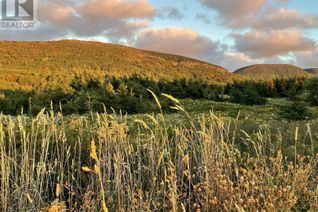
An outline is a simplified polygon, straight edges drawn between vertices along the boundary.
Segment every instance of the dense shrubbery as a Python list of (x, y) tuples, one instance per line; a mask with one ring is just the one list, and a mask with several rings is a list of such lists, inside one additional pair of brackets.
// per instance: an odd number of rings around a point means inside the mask
[[(161, 81), (157, 82), (135, 76), (136, 77), (118, 79), (114, 78), (98, 79), (86, 79), (82, 77), (78, 77), (71, 83), (72, 93), (63, 92), (62, 90), (53, 90), (25, 92), (19, 91), (3, 91), (3, 95), (0, 99), (0, 106), (2, 111), (6, 114), (15, 114), (20, 113), (22, 108), (31, 114), (37, 114), (43, 107), (50, 108), (52, 105), (55, 110), (59, 110), (62, 105), (64, 115), (73, 113), (82, 114), (91, 111), (102, 112), (111, 110), (120, 111), (127, 113), (142, 113), (156, 111), (156, 106), (151, 95), (147, 90), (151, 90), (159, 96), (163, 93), (169, 94), (177, 98), (182, 99), (186, 98), (199, 99), (220, 100), (223, 93), (222, 87), (209, 85), (200, 81), (196, 81), (176, 80), (172, 82)], [(170, 102), (166, 99), (161, 99), (164, 111), (170, 111)]]
[(285, 119), (296, 121), (307, 120), (309, 120), (313, 118), (313, 114), (310, 111), (308, 107), (305, 102), (299, 101), (293, 101), (293, 103), (287, 106), (284, 106), (281, 110), (281, 117)]
[(306, 88), (307, 88), (308, 92), (308, 96), (307, 99), (312, 105), (317, 106), (318, 106), (318, 78), (316, 78), (309, 80), (309, 81)]
[[(36, 114), (44, 107), (49, 108), (53, 107), (55, 110), (59, 110), (62, 105), (64, 115), (73, 113), (82, 114), (92, 111), (102, 112), (111, 110), (120, 111), (127, 113), (142, 113), (156, 111), (156, 106), (151, 95), (147, 90), (151, 90), (160, 97), (160, 93), (165, 93), (173, 96), (179, 99), (191, 98), (192, 99), (202, 99), (218, 101), (227, 101), (229, 98), (232, 102), (249, 105), (260, 105), (266, 103), (266, 98), (290, 97), (293, 100), (298, 99), (301, 94), (305, 93), (305, 87), (310, 97), (308, 99), (313, 105), (318, 104), (317, 87), (317, 80), (310, 80), (308, 84), (305, 78), (283, 79), (277, 79), (265, 82), (259, 81), (242, 81), (222, 86), (211, 85), (202, 81), (187, 80), (163, 81), (155, 81), (136, 76), (122, 79), (114, 78), (83, 77), (83, 75), (79, 75), (72, 82), (68, 91), (60, 89), (56, 90), (34, 91), (29, 92), (19, 91), (2, 91), (0, 94), (0, 109), (6, 114), (15, 114), (20, 113), (22, 107), (25, 113)], [(170, 111), (170, 102), (163, 98), (162, 99), (164, 111)]]
[(295, 95), (297, 95), (303, 92), (307, 79), (306, 77), (298, 77), (300, 78), (279, 79), (275, 79), (267, 81), (255, 81), (251, 80), (235, 82), (232, 84), (228, 84), (225, 88), (226, 92), (230, 93), (232, 89), (237, 89), (241, 91), (246, 90), (244, 89), (250, 88), (260, 94), (260, 96), (267, 98), (289, 97)]
[(267, 103), (265, 98), (271, 98), (288, 97), (293, 98), (302, 93), (304, 90), (306, 80), (305, 76), (300, 78), (282, 79), (275, 79), (268, 81), (252, 81), (252, 80), (236, 82), (232, 84), (227, 85), (224, 91), (231, 96), (231, 100), (236, 103), (251, 105), (259, 105)]
[(262, 97), (259, 92), (251, 87), (245, 87), (247, 88), (240, 89), (234, 88), (230, 90), (231, 101), (237, 103), (249, 105), (261, 105), (266, 104), (266, 98)]

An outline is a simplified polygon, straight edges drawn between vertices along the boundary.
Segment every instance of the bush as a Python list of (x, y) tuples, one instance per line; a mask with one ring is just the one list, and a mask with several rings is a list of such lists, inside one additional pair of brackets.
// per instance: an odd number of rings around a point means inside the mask
[(251, 87), (248, 87), (241, 90), (237, 88), (233, 89), (230, 91), (231, 101), (235, 103), (250, 105), (261, 105), (266, 104), (267, 100), (259, 94), (259, 92)]
[(281, 109), (281, 117), (288, 120), (298, 121), (305, 120), (309, 120), (313, 118), (313, 114), (312, 114), (307, 106), (304, 102), (298, 101), (294, 101), (293, 103)]
[(313, 78), (315, 79), (311, 79), (307, 85), (306, 88), (308, 92), (308, 99), (307, 97), (308, 103), (309, 101), (311, 105), (318, 106), (318, 78)]

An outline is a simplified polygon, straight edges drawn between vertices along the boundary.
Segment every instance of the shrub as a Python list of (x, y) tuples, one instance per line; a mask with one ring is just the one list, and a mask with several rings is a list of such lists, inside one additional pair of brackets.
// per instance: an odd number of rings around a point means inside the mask
[(308, 102), (311, 102), (309, 103), (315, 106), (318, 106), (318, 78), (313, 78), (315, 79), (311, 79), (308, 83), (306, 87), (306, 88), (308, 92), (308, 99), (307, 97)]
[(237, 88), (233, 89), (230, 91), (231, 101), (237, 103), (249, 105), (262, 105), (267, 103), (266, 98), (262, 97), (257, 90), (256, 90), (251, 87), (246, 87), (248, 88), (244, 88), (241, 90)]
[(289, 105), (282, 108), (281, 111), (281, 117), (285, 119), (296, 121), (307, 120), (309, 120), (313, 118), (313, 114), (312, 114), (307, 106), (304, 102), (300, 101), (294, 101), (293, 103)]

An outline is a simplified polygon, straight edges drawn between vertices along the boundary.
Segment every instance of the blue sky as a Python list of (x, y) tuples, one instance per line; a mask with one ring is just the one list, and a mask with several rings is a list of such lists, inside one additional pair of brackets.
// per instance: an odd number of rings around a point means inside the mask
[[(152, 26), (156, 28), (162, 28), (174, 26), (179, 27), (187, 27), (192, 29), (198, 32), (203, 35), (211, 37), (213, 39), (219, 39), (221, 40), (227, 37), (227, 36), (233, 29), (225, 29), (222, 25), (218, 24), (217, 15), (215, 11), (209, 9), (202, 5), (199, 1), (195, 0), (172, 1), (170, 0), (151, 0), (150, 2), (158, 8), (163, 7), (167, 5), (173, 6), (180, 9), (181, 12), (185, 15), (184, 19), (178, 20), (167, 20), (157, 19), (153, 22)], [(307, 0), (303, 1), (299, 0), (294, 0), (288, 2), (284, 7), (292, 10), (296, 10), (304, 15), (308, 14), (313, 15), (318, 15), (318, 0)], [(196, 15), (202, 13), (207, 15), (211, 21), (211, 24), (206, 24), (202, 22), (197, 20)], [(317, 28), (309, 31), (309, 32), (313, 39), (318, 39), (318, 30)]]
[(318, 0), (312, 0), (184, 0), (180, 1), (162, 0), (59, 0), (52, 1), (47, 0), (38, 1), (38, 28), (33, 31), (0, 31), (0, 40), (49, 40), (70, 39), (93, 40), (116, 43), (146, 49), (182, 55), (195, 58), (223, 66), (230, 70), (257, 63), (291, 63), (305, 68), (318, 67), (318, 50), (317, 46), (318, 38)]
[[(209, 38), (212, 40), (217, 41), (229, 46), (228, 54), (233, 55), (242, 54), (234, 48), (235, 42), (230, 35), (233, 33), (239, 33), (250, 32), (254, 30), (247, 29), (250, 27), (235, 28), (226, 26), (220, 22), (221, 14), (219, 14), (217, 9), (208, 7), (202, 3), (202, 1), (195, 0), (175, 1), (174, 2), (167, 0), (151, 0), (151, 3), (158, 8), (168, 5), (179, 8), (180, 12), (184, 14), (184, 19), (168, 20), (157, 19), (152, 23), (152, 27), (158, 29), (169, 27), (176, 27), (189, 28), (200, 34)], [(291, 63), (306, 67), (316, 66), (315, 60), (314, 56), (316, 52), (309, 52), (301, 50), (300, 55), (296, 55), (299, 50), (295, 50), (286, 53), (286, 52), (272, 56), (253, 58), (248, 58), (240, 63), (241, 62), (226, 61), (221, 65), (233, 70), (237, 68), (238, 66), (246, 64), (247, 65), (255, 63)], [(267, 1), (268, 4), (273, 4), (270, 6), (276, 9), (271, 9), (266, 15), (270, 15), (282, 9), (284, 9), (298, 13), (304, 19), (308, 16), (316, 17), (318, 14), (317, 7), (318, 9), (318, 1), (314, 0), (298, 1), (300, 0), (294, 0), (292, 1), (288, 1), (282, 3), (278, 3)], [(315, 26), (304, 29), (299, 29), (299, 26), (292, 29), (285, 29), (287, 33), (288, 30), (300, 32), (303, 36), (311, 39), (317, 43), (318, 35), (317, 25), (313, 25)], [(210, 22), (209, 24), (197, 19), (198, 14), (203, 14)], [(265, 33), (270, 33), (272, 30), (274, 35), (276, 30), (267, 29), (262, 32)], [(302, 57), (306, 57), (310, 62), (302, 61)], [(263, 19), (262, 15), (259, 15), (259, 19)], [(290, 19), (291, 23), (294, 19)], [(215, 63), (219, 61), (211, 61)], [(260, 13), (260, 10), (255, 12)], [(266, 8), (266, 2), (264, 4)]]
[[(228, 34), (232, 30), (226, 29), (218, 24), (216, 17), (217, 13), (214, 11), (207, 8), (195, 0), (174, 1), (164, 0), (153, 0), (149, 2), (151, 2), (158, 8), (168, 5), (178, 8), (185, 16), (182, 20), (167, 19), (163, 19), (165, 20), (159, 18), (154, 21), (152, 25), (154, 28), (177, 27), (181, 27), (190, 28), (198, 32), (203, 35), (210, 37), (214, 39), (224, 39)], [(201, 21), (199, 21), (196, 17), (199, 13), (207, 15), (211, 22), (209, 25)]]

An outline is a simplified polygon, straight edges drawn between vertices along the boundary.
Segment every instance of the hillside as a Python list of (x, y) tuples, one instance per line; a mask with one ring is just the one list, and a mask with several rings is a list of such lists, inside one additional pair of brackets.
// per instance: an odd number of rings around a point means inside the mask
[(274, 78), (288, 78), (298, 76), (306, 76), (309, 74), (304, 70), (296, 66), (285, 64), (262, 64), (258, 65), (254, 65), (242, 68), (235, 71), (234, 73), (253, 79), (262, 80), (266, 80)]
[(310, 69), (305, 69), (306, 72), (312, 75), (317, 76), (318, 76), (318, 68), (312, 68)]
[(68, 91), (69, 85), (76, 74), (85, 77), (92, 76), (101, 79), (106, 75), (117, 77), (136, 75), (142, 76), (156, 80), (162, 79), (167, 80), (179, 79), (183, 78), (188, 79), (198, 79), (206, 81), (212, 84), (221, 84), (232, 81), (236, 76), (219, 66), (180, 56), (140, 50), (123, 46), (96, 42), (90, 42), (70, 40), (65, 41), (35, 42), (14, 42), (4, 41), (0, 42), (0, 89), (18, 89), (27, 90), (36, 89), (61, 88)]

